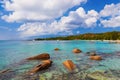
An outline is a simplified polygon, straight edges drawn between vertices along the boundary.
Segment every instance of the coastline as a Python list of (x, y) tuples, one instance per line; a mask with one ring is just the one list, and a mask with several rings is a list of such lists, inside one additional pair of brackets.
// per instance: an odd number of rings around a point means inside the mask
[[(119, 78), (119, 73), (120, 69), (119, 65), (120, 59), (119, 53), (112, 52), (112, 49), (116, 50), (115, 51), (120, 50), (120, 48), (116, 49), (118, 50), (114, 49), (119, 46), (115, 44), (116, 46), (116, 47), (109, 43), (108, 42), (110, 42), (110, 40), (103, 40), (107, 42), (106, 44), (104, 42), (102, 43), (102, 40), (68, 40), (70, 41), (66, 40), (65, 42), (61, 42), (65, 40), (60, 40), (60, 42), (54, 39), (52, 43), (49, 39), (47, 42), (25, 42), (21, 45), (23, 46), (18, 46), (18, 47), (19, 50), (16, 51), (22, 50), (26, 47), (29, 49), (27, 50), (31, 52), (33, 53), (31, 57), (34, 55), (39, 54), (43, 53), (42, 52), (38, 53), (42, 48), (43, 50), (44, 48), (43, 52), (47, 52), (51, 55), (51, 58), (50, 58), (53, 62), (53, 64), (50, 68), (39, 72), (34, 75), (27, 74), (28, 71), (32, 69), (37, 65), (40, 65), (38, 64), (42, 62), (40, 61), (23, 61), (16, 63), (18, 64), (14, 63), (11, 65), (10, 66), (10, 70), (8, 65), (8, 69), (3, 70), (0, 76), (1, 79), (6, 80), (33, 80), (37, 79), (44, 80), (77, 80), (81, 79), (84, 80), (97, 79), (101, 79), (102, 76), (105, 80), (109, 80), (110, 79), (109, 77), (110, 75), (113, 80), (118, 80), (115, 78)], [(67, 71), (67, 69), (62, 65), (63, 61), (68, 60), (68, 59), (72, 60), (75, 64), (77, 68), (72, 72)], [(97, 61), (90, 60), (88, 52), (93, 52), (95, 51), (95, 53), (103, 58), (103, 60)], [(74, 47), (78, 48), (82, 50), (82, 53), (74, 54), (73, 54), (72, 50)], [(54, 47), (55, 49), (57, 47), (61, 50), (57, 51), (54, 51)], [(108, 50), (111, 52), (109, 53), (105, 52), (104, 50)], [(14, 44), (13, 46), (15, 47), (11, 49), (13, 49), (17, 48)], [(105, 53), (100, 53), (99, 50), (104, 52)], [(29, 55), (28, 52), (24, 56), (25, 56)], [(20, 47), (24, 47), (24, 48), (19, 49)], [(47, 48), (48, 46), (52, 46), (48, 48)], [(15, 43), (18, 44), (19, 44), (19, 42)], [(39, 51), (38, 52), (34, 52), (37, 51)], [(48, 51), (46, 50), (49, 49)], [(100, 45), (102, 44), (102, 46)], [(17, 55), (19, 55), (18, 53)], [(18, 58), (20, 58), (19, 56)], [(23, 45), (24, 43), (24, 46)], [(10, 46), (11, 48), (11, 45)], [(67, 47), (64, 47), (65, 46)], [(39, 49), (36, 49), (37, 48)], [(31, 48), (31, 51), (30, 50)], [(5, 77), (6, 76), (8, 77)]]
[(105, 42), (116, 43), (120, 43), (120, 40), (102, 40)]
[(107, 42), (114, 43), (120, 43), (120, 40), (83, 40), (79, 39), (76, 39), (72, 40), (26, 40), (29, 41), (88, 41), (92, 42), (97, 41)]

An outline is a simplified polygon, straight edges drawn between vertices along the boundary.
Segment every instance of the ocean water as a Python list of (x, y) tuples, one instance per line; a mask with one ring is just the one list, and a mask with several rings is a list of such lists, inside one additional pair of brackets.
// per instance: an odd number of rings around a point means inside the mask
[[(88, 71), (99, 70), (106, 70), (113, 69), (111, 70), (118, 69), (116, 70), (120, 69), (120, 60), (118, 56), (115, 54), (120, 52), (120, 44), (114, 43), (105, 42), (101, 41), (94, 41), (76, 40), (72, 40), (70, 41), (0, 41), (0, 70), (4, 69), (10, 66), (13, 66), (13, 64), (16, 64), (20, 62), (26, 58), (32, 56), (43, 53), (49, 53), (53, 62), (53, 66), (50, 69), (51, 73), (55, 71), (57, 71), (66, 73), (68, 71), (63, 67), (62, 62), (68, 59), (72, 60), (77, 66), (77, 67), (80, 71), (80, 67), (82, 69), (86, 68), (84, 66), (88, 65), (90, 66), (94, 65), (94, 66), (89, 68)], [(86, 55), (86, 52), (93, 52), (93, 51), (97, 53), (98, 54), (103, 56), (104, 60), (99, 62), (89, 60), (89, 56)], [(17, 67), (17, 69), (20, 68), (26, 68), (32, 65), (32, 66), (38, 63), (39, 62), (31, 62), (28, 64), (27, 62), (27, 65)], [(82, 53), (78, 54), (77, 55), (72, 53), (72, 51), (74, 48), (78, 48), (82, 50)], [(60, 48), (61, 50), (56, 52), (55, 50), (54, 52), (54, 48)], [(24, 70), (21, 70), (17, 72), (24, 72)], [(114, 63), (114, 65), (111, 64)], [(100, 66), (103, 65), (105, 66)], [(42, 73), (44, 73), (43, 71)], [(97, 64), (94, 64), (95, 63)], [(47, 76), (47, 73), (46, 74)]]

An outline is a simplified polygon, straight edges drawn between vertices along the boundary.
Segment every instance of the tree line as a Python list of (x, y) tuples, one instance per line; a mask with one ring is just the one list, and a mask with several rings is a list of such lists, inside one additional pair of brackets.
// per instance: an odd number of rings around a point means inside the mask
[(112, 31), (112, 32), (98, 33), (88, 33), (76, 35), (64, 36), (60, 37), (62, 36), (58, 37), (44, 38), (39, 38), (33, 39), (37, 41), (38, 40), (120, 40), (120, 32), (118, 31)]

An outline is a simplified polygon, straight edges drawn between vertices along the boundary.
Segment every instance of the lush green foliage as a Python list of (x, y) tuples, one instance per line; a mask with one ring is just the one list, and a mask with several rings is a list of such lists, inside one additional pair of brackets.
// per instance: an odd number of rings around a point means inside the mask
[(60, 37), (46, 38), (37, 38), (34, 40), (116, 40), (120, 39), (120, 32), (114, 31), (113, 32), (99, 33), (89, 33), (77, 35), (73, 35), (64, 37)]

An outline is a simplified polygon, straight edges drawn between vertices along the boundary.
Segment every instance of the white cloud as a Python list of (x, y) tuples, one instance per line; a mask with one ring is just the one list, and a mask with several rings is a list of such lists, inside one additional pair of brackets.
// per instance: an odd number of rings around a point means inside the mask
[[(87, 28), (93, 27), (97, 25), (97, 21), (101, 20), (99, 24), (102, 25), (105, 27), (120, 27), (120, 3), (116, 4), (114, 4), (106, 5), (103, 10), (102, 9), (99, 13), (94, 10), (86, 11), (81, 7), (80, 7), (74, 11), (70, 11), (67, 17), (62, 15), (69, 9), (82, 3), (88, 1), (86, 0), (51, 0), (42, 0), (44, 1), (36, 0), (4, 0), (3, 4), (6, 11), (11, 12), (7, 15), (3, 15), (2, 18), (8, 22), (14, 22), (25, 21), (27, 22), (23, 24), (16, 30), (19, 31), (22, 37), (26, 37), (43, 35), (60, 34), (72, 34), (72, 31), (80, 27)], [(60, 18), (60, 20), (55, 20), (56, 18)], [(77, 33), (79, 33), (78, 31)]]
[(56, 34), (60, 33), (64, 34), (62, 33), (67, 34), (72, 34), (72, 30), (77, 28), (80, 27), (85, 27), (83, 28), (87, 27), (85, 28), (89, 27), (93, 27), (96, 23), (98, 18), (98, 13), (96, 11), (92, 10), (91, 10), (87, 12), (85, 12), (85, 10), (81, 7), (79, 8), (75, 11), (71, 11), (68, 16), (66, 16), (60, 17), (62, 18), (58, 21), (56, 21), (56, 20), (51, 23), (47, 24), (49, 23), (42, 23), (38, 22), (28, 23), (22, 25), (18, 28), (18, 32), (19, 31), (21, 32), (21, 36), (26, 37), (40, 35)]
[(102, 20), (101, 22), (104, 26), (105, 27), (120, 27), (120, 16), (116, 16), (118, 17), (111, 18), (108, 20)]
[(11, 11), (12, 12), (8, 15), (6, 15), (2, 16), (2, 19), (6, 20), (8, 22), (13, 22), (17, 21), (15, 22), (24, 21), (45, 21), (57, 18), (63, 15), (64, 12), (73, 7), (87, 1), (88, 0), (51, 0), (53, 1), (49, 0), (4, 0), (3, 5), (4, 3), (4, 7), (7, 11)]
[(114, 4), (106, 5), (103, 10), (102, 9), (100, 13), (101, 19), (102, 20), (100, 20), (102, 25), (105, 27), (120, 27), (120, 3), (116, 4)]
[(120, 3), (116, 4), (115, 6), (115, 4), (105, 5), (104, 9), (103, 10), (102, 9), (100, 13), (101, 17), (105, 17), (112, 16), (112, 17), (120, 15)]
[(85, 12), (85, 10), (81, 7), (79, 8), (75, 11), (71, 11), (67, 17), (62, 17), (60, 21), (59, 20), (59, 24), (66, 25), (67, 28), (72, 28), (70, 29), (74, 28), (73, 29), (75, 28), (82, 27), (93, 27), (96, 23), (98, 19), (98, 13), (96, 11), (92, 10), (91, 10), (87, 12)]
[(64, 27), (59, 27), (61, 26), (57, 24), (60, 24), (55, 21), (54, 22), (50, 24), (37, 22), (30, 23), (26, 23), (20, 26), (20, 27), (16, 30), (20, 32), (22, 38), (23, 37), (37, 36), (42, 35), (48, 35), (53, 34), (56, 35), (54, 34), (62, 33), (63, 31), (64, 34), (67, 33), (71, 34), (70, 30), (69, 32), (68, 29)]

